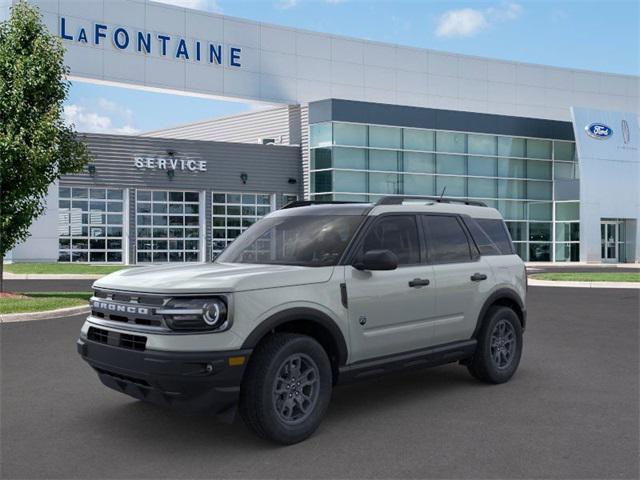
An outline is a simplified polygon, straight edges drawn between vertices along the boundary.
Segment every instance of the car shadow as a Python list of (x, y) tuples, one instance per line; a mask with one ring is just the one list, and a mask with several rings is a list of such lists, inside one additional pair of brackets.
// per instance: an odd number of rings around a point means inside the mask
[[(114, 407), (112, 401), (86, 412), (84, 420), (88, 421), (105, 436), (116, 434), (119, 438), (134, 442), (143, 441), (149, 449), (155, 442), (158, 448), (166, 448), (166, 437), (171, 436), (173, 453), (178, 454), (182, 452), (191, 454), (210, 452), (212, 448), (222, 448), (226, 451), (256, 451), (283, 448), (255, 436), (244, 426), (238, 414), (232, 424), (226, 423), (214, 415), (185, 415), (155, 405), (118, 396), (123, 400)], [(445, 366), (428, 369), (387, 375), (335, 388), (325, 421), (335, 426), (341, 424), (343, 420), (353, 421), (355, 417), (375, 418), (386, 411), (395, 410), (407, 404), (428, 402), (432, 396), (455, 395), (455, 391), (472, 388), (482, 388), (482, 384), (471, 378), (463, 367)], [(322, 434), (322, 425), (318, 434)]]

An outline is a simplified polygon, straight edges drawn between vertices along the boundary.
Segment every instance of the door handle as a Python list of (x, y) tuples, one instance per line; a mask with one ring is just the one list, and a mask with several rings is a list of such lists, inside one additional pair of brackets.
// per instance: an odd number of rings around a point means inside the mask
[(470, 277), (471, 281), (472, 281), (476, 282), (486, 280), (487, 278), (487, 274), (475, 273)]
[(431, 283), (429, 279), (423, 279), (417, 278), (408, 282), (409, 287), (415, 288), (423, 286), (427, 286)]

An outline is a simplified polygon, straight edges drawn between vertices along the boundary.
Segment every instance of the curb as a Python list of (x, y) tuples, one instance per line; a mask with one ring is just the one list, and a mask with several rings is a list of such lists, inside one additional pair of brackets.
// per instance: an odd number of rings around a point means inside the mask
[(38, 312), (30, 312), (10, 314), (0, 315), (0, 324), (25, 321), (41, 320), (52, 319), (76, 315), (85, 313), (89, 313), (90, 309), (89, 305), (83, 305), (81, 306), (64, 308), (53, 310)]
[(4, 280), (96, 280), (108, 274), (15, 274), (4, 272)]
[(557, 281), (533, 279), (528, 278), (528, 286), (553, 287), (587, 288), (628, 289), (640, 289), (640, 282), (597, 282), (575, 281)]

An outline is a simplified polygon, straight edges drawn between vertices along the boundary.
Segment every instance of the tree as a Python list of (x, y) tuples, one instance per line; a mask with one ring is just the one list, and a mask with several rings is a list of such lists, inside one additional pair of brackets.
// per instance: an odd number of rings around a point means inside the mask
[(69, 72), (64, 63), (64, 49), (59, 38), (49, 33), (42, 21), (38, 10), (22, 0), (13, 6), (10, 19), (0, 24), (0, 291), (2, 291), (3, 258), (9, 250), (28, 237), (30, 224), (45, 210), (45, 199), (49, 186), (62, 175), (81, 171), (90, 159), (86, 146), (77, 139), (73, 126), (67, 126), (63, 119), (63, 103), (67, 96), (70, 84), (67, 78)]

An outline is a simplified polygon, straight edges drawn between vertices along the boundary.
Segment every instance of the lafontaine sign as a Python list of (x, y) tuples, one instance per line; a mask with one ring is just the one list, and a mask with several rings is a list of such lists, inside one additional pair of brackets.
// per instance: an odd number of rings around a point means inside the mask
[(173, 157), (166, 158), (160, 157), (143, 157), (134, 157), (134, 164), (136, 168), (147, 170), (178, 170), (196, 172), (207, 172), (207, 162), (204, 160), (182, 159)]
[(65, 17), (60, 17), (60, 37), (64, 40), (78, 44), (99, 46), (110, 40), (116, 50), (157, 56), (214, 65), (225, 65), (236, 68), (241, 68), (241, 47), (227, 46), (217, 43), (200, 40), (187, 39), (177, 36), (159, 33), (153, 33), (117, 26), (95, 23), (91, 26), (81, 25), (72, 26)]

